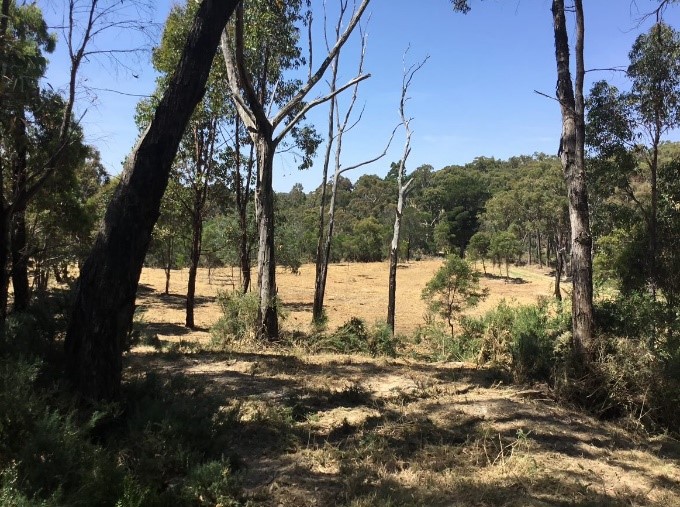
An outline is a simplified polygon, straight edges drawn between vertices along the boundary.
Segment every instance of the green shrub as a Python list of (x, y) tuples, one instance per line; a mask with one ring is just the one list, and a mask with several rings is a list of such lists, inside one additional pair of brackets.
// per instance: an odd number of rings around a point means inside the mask
[(211, 330), (214, 344), (223, 346), (233, 341), (239, 341), (249, 339), (254, 339), (257, 323), (259, 301), (257, 293), (253, 292), (244, 293), (237, 291), (219, 292), (217, 298), (218, 304), (222, 313), (222, 317), (215, 323)]
[(223, 460), (206, 462), (196, 467), (191, 470), (183, 487), (181, 496), (187, 505), (210, 506), (235, 507), (242, 504), (238, 499), (240, 488), (237, 481), (232, 474), (230, 463)]
[(434, 354), (428, 358), (437, 361), (473, 361), (478, 356), (483, 332), (481, 320), (467, 317), (463, 317), (458, 321), (462, 332), (452, 337), (449, 330), (445, 324), (429, 313), (425, 315), (425, 324), (416, 331), (416, 342), (426, 342)]
[(396, 357), (397, 353), (398, 339), (392, 332), (388, 325), (384, 322), (378, 322), (370, 332), (369, 341), (369, 351), (372, 356), (383, 356)]
[(468, 325), (470, 334), (482, 342), (479, 358), (481, 362), (491, 361), (509, 365), (517, 381), (549, 381), (557, 363), (562, 360), (562, 339), (571, 326), (568, 314), (557, 304), (551, 304), (545, 299), (535, 305), (511, 307), (504, 301), (473, 324), (471, 321)]
[(390, 328), (384, 323), (377, 323), (372, 330), (368, 328), (363, 320), (357, 317), (353, 317), (328, 336), (321, 336), (316, 345), (317, 349), (345, 354), (358, 353), (369, 354), (373, 356), (386, 355), (394, 358), (397, 353), (398, 338), (392, 335)]
[(369, 334), (365, 323), (361, 318), (353, 317), (337, 329), (328, 339), (326, 345), (334, 351), (347, 354), (352, 353), (369, 353), (368, 346)]

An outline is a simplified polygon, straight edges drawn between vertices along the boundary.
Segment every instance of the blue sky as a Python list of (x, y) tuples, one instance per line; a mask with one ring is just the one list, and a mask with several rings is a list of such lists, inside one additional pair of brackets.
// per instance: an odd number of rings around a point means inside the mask
[[(365, 68), (373, 76), (361, 84), (359, 100), (365, 107), (362, 121), (344, 140), (343, 165), (349, 165), (380, 154), (397, 120), (404, 50), (410, 43), (409, 64), (429, 56), (428, 62), (414, 78), (406, 113), (413, 118), (412, 151), (407, 165), (410, 170), (427, 163), (438, 169), (450, 164), (463, 164), (479, 156), (502, 158), (536, 152), (555, 153), (559, 144), (560, 122), (558, 103), (535, 93), (534, 89), (553, 96), (556, 78), (550, 0), (473, 0), (473, 10), (467, 15), (453, 13), (447, 0), (372, 0), (367, 31), (369, 36)], [(653, 8), (654, 0), (585, 0), (586, 36), (586, 69), (626, 66), (628, 52), (635, 38), (650, 26), (651, 19), (639, 25), (641, 14)], [(117, 175), (137, 136), (133, 110), (139, 99), (102, 90), (80, 93), (77, 109), (82, 118), (88, 141), (98, 147), (108, 172)], [(146, 54), (130, 65), (136, 77), (128, 70), (112, 68), (107, 62), (91, 61), (83, 69), (84, 85), (141, 95), (153, 92), (155, 75)], [(299, 181), (308, 192), (320, 185), (321, 159), (309, 170), (301, 172), (288, 154), (276, 157), (275, 190), (286, 191)], [(353, 181), (363, 172), (385, 175), (391, 162), (400, 159), (403, 147), (403, 132), (398, 133), (386, 158), (349, 176)], [(55, 88), (65, 87), (68, 69), (62, 51), (52, 56), (47, 81)], [(341, 78), (350, 79), (356, 72), (356, 40), (343, 52)], [(625, 88), (623, 76), (615, 71), (587, 73), (586, 91), (595, 79), (607, 79)], [(47, 0), (42, 2), (49, 24), (59, 24), (61, 3)], [(327, 106), (322, 105), (309, 117), (322, 136), (326, 128)], [(161, 26), (172, 2), (165, 0), (153, 2), (153, 19)], [(680, 9), (668, 9), (664, 19), (674, 27), (680, 26)], [(120, 37), (98, 43), (104, 48), (120, 44)], [(325, 93), (325, 85), (320, 84), (310, 97)], [(320, 61), (322, 49), (315, 50), (315, 60)], [(313, 0), (317, 10), (321, 0)], [(136, 43), (126, 35), (125, 42)], [(316, 24), (322, 22), (318, 12)]]

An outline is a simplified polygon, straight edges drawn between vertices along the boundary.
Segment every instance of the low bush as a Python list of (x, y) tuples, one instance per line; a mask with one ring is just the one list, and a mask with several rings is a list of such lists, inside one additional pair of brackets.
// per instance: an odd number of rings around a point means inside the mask
[(633, 426), (656, 430), (669, 430), (677, 434), (680, 423), (680, 346), (677, 314), (660, 299), (654, 300), (650, 294), (633, 293), (597, 303), (595, 309), (596, 335), (596, 349), (593, 353), (593, 361), (585, 368), (572, 368), (577, 374), (572, 374), (566, 362), (564, 374), (557, 378), (557, 388), (562, 395), (604, 418), (623, 418)]
[(28, 313), (10, 316), (2, 334), (3, 348), (0, 357), (0, 506), (107, 506), (128, 507), (150, 506), (241, 505), (238, 479), (228, 455), (237, 414), (220, 408), (223, 400), (209, 396), (180, 376), (162, 380), (153, 375), (128, 383), (124, 388), (124, 402), (83, 407), (58, 380), (62, 375), (48, 360), (27, 347), (34, 340), (52, 340), (52, 327), (44, 329), (38, 316)]
[(549, 381), (557, 364), (561, 361), (564, 350), (563, 342), (569, 338), (570, 318), (557, 303), (550, 303), (546, 300), (541, 300), (538, 304), (525, 306), (511, 306), (502, 300), (497, 307), (478, 319), (468, 319), (464, 328), (463, 338), (468, 342), (480, 344), (478, 362), (491, 362), (508, 365), (516, 380), (521, 382), (540, 381)]
[(214, 344), (218, 346), (224, 346), (234, 341), (251, 340), (255, 338), (259, 302), (257, 293), (253, 292), (243, 293), (239, 291), (233, 291), (229, 292), (218, 292), (217, 301), (223, 316), (213, 325), (211, 332)]
[(368, 328), (363, 320), (357, 317), (353, 317), (329, 335), (318, 335), (318, 340), (315, 345), (316, 350), (328, 351), (346, 354), (357, 353), (369, 354), (373, 356), (385, 356), (396, 357), (399, 338), (394, 336), (387, 324), (378, 322), (372, 329)]

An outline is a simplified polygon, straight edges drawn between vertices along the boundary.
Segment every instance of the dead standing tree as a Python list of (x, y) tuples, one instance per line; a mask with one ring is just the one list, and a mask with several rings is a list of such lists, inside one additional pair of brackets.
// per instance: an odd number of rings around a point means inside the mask
[(160, 203), (168, 181), (171, 166), (190, 116), (205, 92), (205, 86), (222, 31), (240, 0), (203, 0), (197, 12), (178, 65), (156, 110), (153, 119), (128, 159), (121, 180), (107, 209), (103, 223), (92, 250), (82, 269), (76, 290), (65, 342), (67, 374), (81, 394), (88, 399), (116, 399), (120, 393), (123, 348), (132, 320), (136, 290), (153, 227), (159, 215)]
[[(350, 125), (350, 121), (358, 95), (358, 82), (354, 87), (352, 96), (345, 114), (341, 121), (337, 99), (333, 100), (329, 111), (328, 142), (324, 162), (322, 193), (320, 208), (320, 220), (316, 264), (315, 291), (313, 309), (313, 323), (319, 323), (323, 322), (323, 309), (328, 269), (330, 258), (335, 219), (335, 204), (337, 196), (339, 178), (344, 173), (373, 163), (385, 156), (395, 134), (395, 128), (383, 152), (377, 156), (368, 160), (343, 168), (341, 164), (341, 157), (343, 136), (361, 120), (363, 112), (355, 122)], [(333, 143), (335, 141), (335, 167), (329, 204), (327, 229), (324, 234), (324, 223), (325, 199), (327, 174)], [(366, 44), (366, 38), (362, 35), (361, 57), (359, 63), (358, 74), (362, 75)], [(331, 93), (336, 89), (336, 82), (338, 58), (333, 62), (332, 78), (330, 83)], [(336, 28), (336, 35), (339, 34), (340, 21)]]
[(357, 25), (370, 0), (363, 0), (352, 16), (347, 27), (314, 73), (310, 72), (307, 81), (273, 116), (269, 117), (269, 108), (255, 88), (245, 63), (243, 8), (239, 8), (236, 17), (233, 47), (226, 30), (222, 37), (222, 50), (227, 70), (228, 84), (239, 115), (248, 130), (255, 147), (257, 166), (255, 197), (258, 228), (258, 278), (259, 300), (257, 327), (257, 336), (264, 339), (273, 340), (278, 338), (278, 315), (276, 303), (274, 224), (273, 162), (276, 149), (312, 108), (329, 100), (370, 75), (360, 75), (328, 94), (305, 103), (304, 99), (321, 79)]
[(398, 195), (392, 241), (390, 251), (387, 323), (393, 335), (395, 330), (396, 295), (397, 276), (398, 250), (402, 217), (405, 200), (410, 186), (414, 180), (411, 178), (407, 179), (405, 173), (406, 162), (411, 150), (411, 141), (412, 131), (410, 127), (411, 118), (406, 118), (405, 105), (408, 99), (407, 95), (408, 89), (416, 72), (420, 70), (427, 61), (427, 57), (422, 61), (406, 68), (405, 59), (408, 48), (404, 56), (404, 68), (399, 109), (401, 120), (406, 132), (404, 148), (397, 172), (397, 181)]

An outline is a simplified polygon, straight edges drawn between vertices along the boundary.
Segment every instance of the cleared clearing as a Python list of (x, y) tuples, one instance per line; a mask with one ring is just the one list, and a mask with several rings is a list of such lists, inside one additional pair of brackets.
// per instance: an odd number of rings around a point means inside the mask
[[(429, 363), (405, 359), (378, 359), (359, 356), (309, 355), (302, 349), (262, 348), (233, 352), (197, 352), (179, 346), (180, 353), (159, 353), (142, 346), (127, 355), (125, 376), (129, 381), (153, 374), (168, 385), (184, 386), (172, 395), (185, 403), (213, 407), (216, 418), (228, 413), (233, 425), (230, 442), (222, 442), (224, 455), (238, 454), (245, 496), (253, 505), (282, 506), (550, 506), (680, 506), (680, 443), (668, 437), (650, 438), (557, 404), (546, 386), (513, 386), (502, 372), (465, 363)], [(171, 295), (163, 295), (164, 272), (147, 268), (142, 275), (138, 303), (145, 308), (143, 325), (164, 342), (205, 342), (210, 325), (219, 317), (214, 299), (218, 290), (232, 289), (231, 270), (214, 270), (209, 284), (206, 270), (199, 272), (196, 321), (202, 330), (190, 332), (183, 326), (185, 272), (173, 272)], [(382, 318), (386, 307), (387, 263), (369, 264), (340, 264), (331, 266), (327, 298), (330, 330), (354, 315), (371, 323)], [(409, 334), (421, 324), (425, 308), (419, 293), (443, 260), (437, 259), (406, 264), (399, 270), (398, 333)], [(554, 283), (547, 270), (516, 268), (511, 271), (512, 283), (498, 277), (483, 279), (492, 294), (475, 312), (484, 312), (503, 298), (525, 304), (552, 293)], [(305, 265), (299, 275), (279, 272), (280, 295), (289, 313), (286, 329), (306, 328), (310, 319), (313, 288), (313, 266)]]

